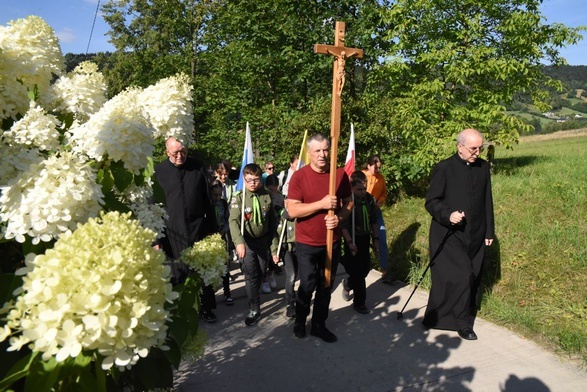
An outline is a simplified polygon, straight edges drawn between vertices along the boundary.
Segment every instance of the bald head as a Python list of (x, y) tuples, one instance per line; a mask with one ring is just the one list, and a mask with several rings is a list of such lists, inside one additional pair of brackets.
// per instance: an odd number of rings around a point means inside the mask
[(184, 147), (181, 142), (176, 139), (170, 136), (166, 141), (166, 152), (170, 160), (174, 165), (179, 166), (183, 165), (186, 161), (187, 157), (187, 148)]
[(478, 131), (474, 129), (465, 129), (457, 135), (457, 143), (458, 153), (461, 158), (465, 161), (471, 163), (475, 162), (478, 158), (483, 148), (483, 135)]
[(468, 139), (473, 138), (479, 138), (483, 141), (483, 137), (482, 134), (478, 131), (474, 129), (466, 129), (462, 131), (457, 135), (457, 142), (463, 144), (465, 144)]

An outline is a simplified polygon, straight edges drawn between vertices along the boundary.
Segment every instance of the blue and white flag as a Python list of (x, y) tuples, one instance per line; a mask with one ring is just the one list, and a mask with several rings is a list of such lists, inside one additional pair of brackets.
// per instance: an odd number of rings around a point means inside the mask
[(244, 189), (244, 177), (243, 172), (244, 168), (247, 164), (254, 163), (252, 145), (251, 137), (250, 132), (249, 124), (247, 121), (246, 126), (246, 134), (243, 155), (242, 163), (241, 164), (239, 177), (236, 188), (236, 192)]

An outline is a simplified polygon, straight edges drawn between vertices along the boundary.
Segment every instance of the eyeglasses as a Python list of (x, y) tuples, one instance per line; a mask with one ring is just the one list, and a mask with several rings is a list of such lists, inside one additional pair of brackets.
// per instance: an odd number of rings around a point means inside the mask
[(470, 148), (462, 144), (461, 145), (465, 148), (472, 154), (479, 153), (483, 152), (484, 148), (483, 146), (475, 147)]
[(181, 155), (185, 155), (187, 153), (187, 149), (183, 149), (181, 150), (173, 152), (169, 151), (168, 152), (169, 154), (176, 157)]
[(257, 184), (261, 182), (261, 179), (260, 178), (248, 179), (245, 178), (244, 181), (248, 184)]
[(274, 169), (273, 165), (272, 167), (268, 167), (265, 169), (270, 170), (274, 170)]

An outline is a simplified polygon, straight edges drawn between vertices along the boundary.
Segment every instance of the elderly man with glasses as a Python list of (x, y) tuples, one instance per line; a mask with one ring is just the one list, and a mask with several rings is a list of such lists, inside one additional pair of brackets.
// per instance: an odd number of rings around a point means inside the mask
[[(177, 260), (183, 250), (190, 247), (205, 236), (207, 229), (205, 221), (206, 213), (209, 213), (212, 207), (208, 192), (207, 172), (203, 163), (193, 157), (189, 157), (187, 148), (177, 139), (171, 137), (166, 140), (166, 153), (169, 158), (156, 165), (154, 176), (157, 184), (162, 190), (165, 200), (156, 200), (164, 202), (169, 217), (165, 223), (165, 236), (155, 246), (162, 247), (167, 257), (172, 260)], [(216, 321), (216, 317), (212, 311), (215, 307), (214, 290), (208, 287), (204, 289), (201, 315), (207, 323)], [(182, 283), (187, 276), (188, 271), (185, 267), (174, 271), (173, 283)]]
[(426, 198), (425, 207), (432, 217), (429, 238), (430, 255), (439, 253), (431, 267), (432, 285), (423, 324), (428, 328), (458, 331), (460, 337), (467, 340), (476, 340), (477, 336), (473, 329), (476, 313), (480, 302), (481, 274), (486, 247), (492, 244), (494, 236), (494, 219), (490, 172), (490, 165), (478, 156), (483, 149), (483, 135), (475, 129), (466, 129), (457, 135), (457, 153), (434, 166)]

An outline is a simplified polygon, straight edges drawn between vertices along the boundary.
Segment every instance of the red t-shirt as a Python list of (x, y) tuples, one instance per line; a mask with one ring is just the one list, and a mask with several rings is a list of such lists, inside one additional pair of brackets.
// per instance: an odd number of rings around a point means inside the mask
[[(290, 181), (288, 193), (288, 199), (297, 200), (303, 203), (312, 203), (320, 200), (329, 193), (329, 173), (319, 173), (313, 170), (309, 164), (296, 171), (293, 175)], [(327, 231), (324, 219), (329, 210), (322, 210), (306, 217), (297, 219), (295, 230), (296, 241), (307, 245), (316, 246), (326, 246), (326, 235)], [(338, 168), (336, 174), (336, 195), (339, 201), (351, 197), (351, 188), (349, 178), (343, 168)], [(334, 231), (334, 241), (337, 241), (341, 235), (340, 224)]]

